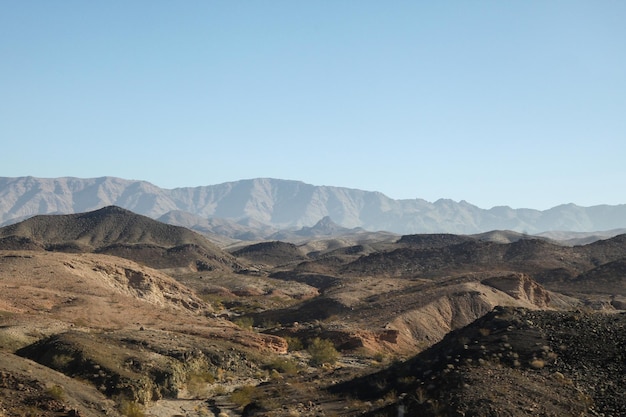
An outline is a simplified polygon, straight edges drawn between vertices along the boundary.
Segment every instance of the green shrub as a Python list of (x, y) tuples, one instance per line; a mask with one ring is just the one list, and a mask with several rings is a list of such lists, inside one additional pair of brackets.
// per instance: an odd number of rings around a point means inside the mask
[(121, 414), (127, 417), (146, 417), (142, 406), (138, 403), (134, 401), (127, 400), (123, 400), (120, 404), (120, 410)]
[(325, 339), (315, 338), (311, 342), (307, 348), (307, 350), (311, 356), (310, 363), (313, 366), (321, 366), (325, 364), (334, 364), (338, 360), (339, 356), (339, 352), (335, 348), (331, 341)]
[(287, 336), (285, 339), (288, 345), (288, 351), (299, 351), (304, 349), (304, 346), (302, 342), (299, 338), (295, 337)]
[(373, 355), (373, 359), (377, 362), (382, 364), (383, 363), (387, 360), (387, 356), (385, 353), (381, 352), (377, 352)]
[(46, 391), (46, 393), (49, 397), (58, 401), (64, 401), (65, 399), (65, 393), (63, 387), (62, 387), (58, 385), (53, 385), (55, 386), (49, 387)]
[(200, 371), (198, 372), (194, 372), (189, 374), (187, 378), (187, 389), (190, 395), (196, 397), (200, 397), (204, 396), (208, 393), (209, 389), (209, 384), (215, 383), (215, 376), (207, 371)]
[(254, 320), (250, 317), (240, 317), (236, 319), (232, 322), (243, 329), (251, 330), (254, 324)]
[(231, 401), (241, 407), (244, 407), (249, 404), (254, 400), (254, 395), (256, 392), (256, 387), (251, 385), (245, 385), (236, 390), (231, 393), (230, 398)]
[(275, 328), (280, 326), (280, 323), (276, 321), (269, 320), (265, 320), (261, 323), (261, 327), (265, 329), (270, 329)]
[(298, 369), (297, 363), (293, 360), (288, 358), (284, 358), (280, 357), (282, 358), (277, 358), (268, 364), (267, 367), (272, 370), (275, 370), (281, 373), (292, 375), (297, 373)]

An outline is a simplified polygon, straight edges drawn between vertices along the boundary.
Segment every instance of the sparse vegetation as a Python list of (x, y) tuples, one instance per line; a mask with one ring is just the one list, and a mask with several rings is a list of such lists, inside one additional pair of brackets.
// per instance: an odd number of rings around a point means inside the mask
[(291, 375), (298, 373), (298, 366), (296, 362), (292, 359), (283, 357), (279, 357), (271, 361), (267, 366), (270, 370), (275, 370), (280, 373)]
[(296, 337), (288, 336), (284, 338), (287, 341), (288, 345), (288, 350), (291, 352), (304, 350), (304, 345), (301, 339)]
[(209, 304), (213, 307), (215, 311), (222, 311), (224, 308), (224, 298), (216, 294), (210, 293), (200, 293), (199, 296), (201, 299)]
[(311, 355), (310, 364), (317, 367), (327, 364), (333, 365), (338, 359), (340, 355), (330, 340), (315, 338), (309, 343), (307, 350), (310, 355)]
[(64, 389), (60, 386), (58, 385), (54, 385), (46, 389), (46, 394), (51, 398), (60, 401), (65, 401), (66, 397)]
[(254, 320), (250, 317), (244, 317), (246, 316), (242, 317), (239, 317), (233, 320), (233, 323), (243, 329), (250, 330), (252, 329), (254, 324)]
[(188, 375), (186, 384), (189, 394), (193, 397), (199, 398), (207, 395), (209, 391), (209, 384), (215, 383), (215, 376), (211, 373), (207, 371), (201, 371), (197, 372), (193, 372)]
[(244, 407), (252, 402), (255, 398), (257, 388), (252, 385), (246, 385), (237, 389), (231, 393), (230, 398), (231, 401), (241, 407)]
[(280, 326), (280, 323), (270, 320), (265, 320), (261, 323), (260, 327), (264, 329), (272, 329)]
[(121, 414), (127, 417), (145, 417), (144, 407), (140, 404), (134, 401), (125, 399), (120, 402), (119, 409)]

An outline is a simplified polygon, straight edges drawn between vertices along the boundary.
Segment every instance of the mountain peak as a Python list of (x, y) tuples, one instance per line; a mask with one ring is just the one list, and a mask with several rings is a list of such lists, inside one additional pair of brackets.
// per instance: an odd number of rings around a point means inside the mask
[(331, 218), (330, 216), (325, 216), (317, 222), (313, 227), (313, 228), (318, 229), (327, 229), (331, 228), (335, 229), (339, 227)]
[(301, 236), (313, 237), (314, 236), (328, 236), (335, 235), (339, 232), (350, 230), (338, 225), (329, 216), (325, 216), (317, 222), (314, 226), (310, 227), (304, 227), (296, 233)]

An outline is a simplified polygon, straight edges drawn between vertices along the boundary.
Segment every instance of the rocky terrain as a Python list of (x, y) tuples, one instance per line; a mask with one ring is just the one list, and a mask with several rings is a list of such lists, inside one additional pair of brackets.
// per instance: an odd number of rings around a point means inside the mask
[(491, 416), (496, 415), (524, 416), (528, 415), (557, 416), (620, 416), (626, 414), (625, 337), (626, 314), (622, 313), (605, 314), (576, 311), (536, 311), (520, 308), (499, 307), (465, 327), (449, 333), (442, 341), (407, 361), (396, 364), (380, 372), (333, 386), (330, 390), (335, 393), (350, 394), (364, 401), (392, 397), (393, 401), (376, 411), (376, 415), (396, 415), (401, 407), (407, 415)]
[[(287, 352), (287, 344), (283, 339), (245, 330), (215, 314), (216, 308), (193, 291), (164, 273), (122, 258), (98, 254), (0, 250), (0, 349), (6, 362), (23, 363), (17, 371), (9, 365), (1, 367), (0, 386), (3, 390), (0, 405), (5, 415), (24, 415), (30, 409), (42, 408), (51, 415), (70, 415), (77, 410), (86, 415), (101, 415), (109, 408), (115, 407), (120, 413), (122, 404), (147, 404), (163, 399), (175, 399), (189, 391), (189, 381), (198, 378), (236, 385), (259, 373), (262, 355)], [(89, 404), (78, 405), (75, 396), (96, 395), (98, 399)], [(111, 404), (102, 409), (105, 398)]]
[(329, 218), (301, 232), (297, 241), (226, 242), (222, 249), (200, 234), (181, 227), (168, 225), (115, 206), (89, 212), (35, 217), (0, 229), (0, 416), (152, 415), (235, 416), (439, 415), (464, 416), (585, 415), (624, 416), (624, 330), (626, 234), (575, 247), (510, 231), (494, 231), (477, 235), (427, 234), (398, 236), (354, 230), (340, 238), (333, 234), (338, 228)]
[(25, 248), (59, 252), (89, 252), (113, 255), (133, 260), (138, 260), (142, 263), (159, 269), (176, 268), (199, 270), (232, 270), (240, 267), (235, 260), (201, 235), (183, 227), (169, 225), (115, 206), (109, 206), (92, 212), (51, 216), (35, 216), (24, 221), (0, 229), (0, 248)]

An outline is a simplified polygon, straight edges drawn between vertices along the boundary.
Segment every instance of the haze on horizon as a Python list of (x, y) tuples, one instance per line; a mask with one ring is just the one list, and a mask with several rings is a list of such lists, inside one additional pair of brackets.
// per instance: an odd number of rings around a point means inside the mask
[(464, 200), (483, 208), (503, 205), (543, 209), (570, 202), (583, 206), (626, 203), (620, 192), (626, 180), (626, 24), (626, 3), (613, 1), (423, 2), (398, 1), (391, 4), (369, 1), (297, 3), (291, 2), (238, 3), (209, 1), (51, 2), (37, 1), (0, 3), (0, 110), (1, 176), (74, 177), (86, 178), (106, 176), (145, 180), (164, 188), (203, 186), (249, 178), (268, 177), (381, 192), (394, 199)]

